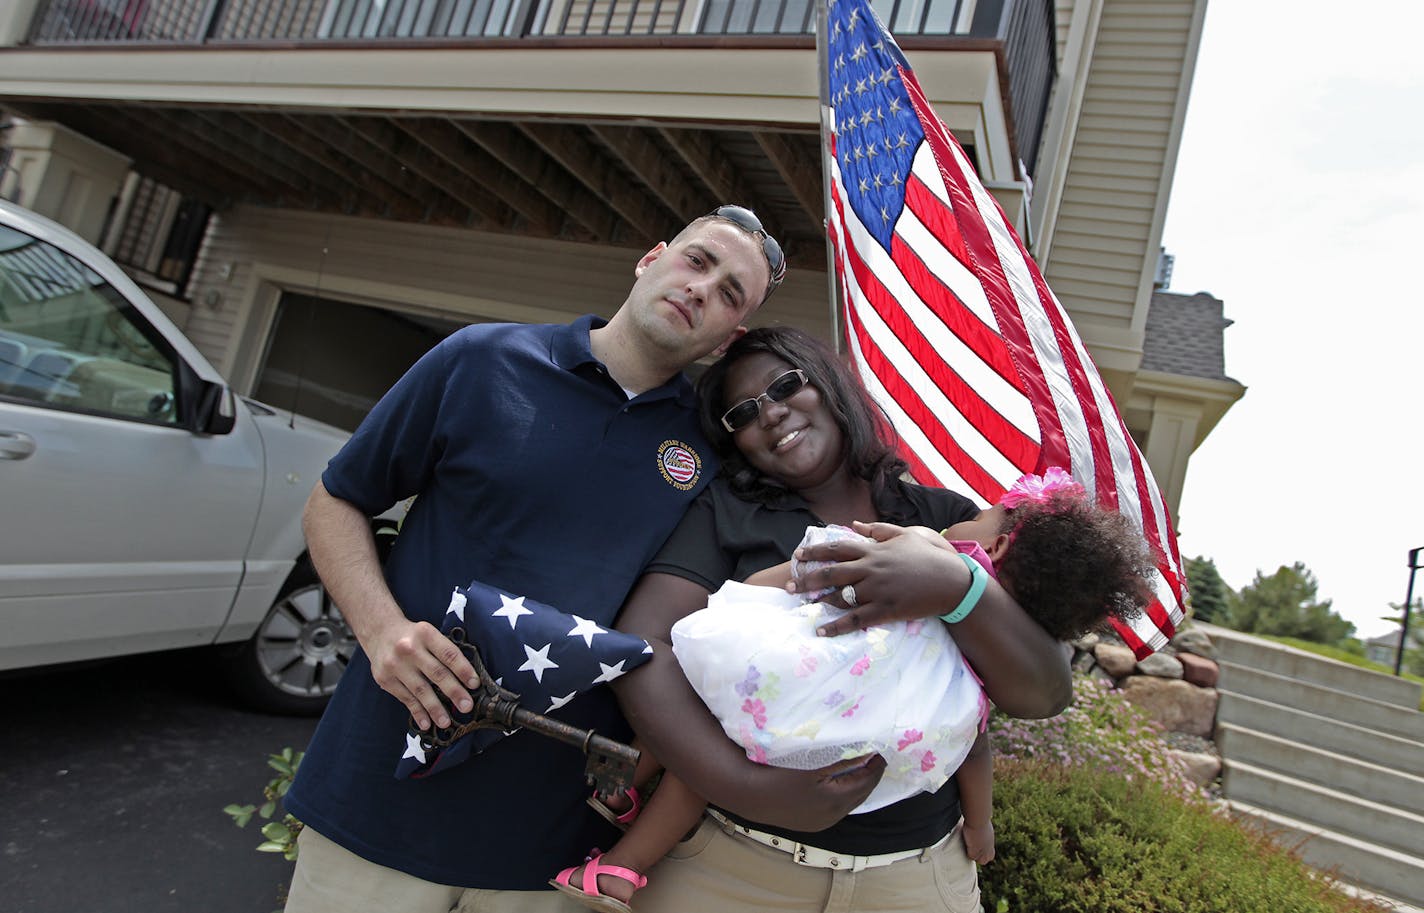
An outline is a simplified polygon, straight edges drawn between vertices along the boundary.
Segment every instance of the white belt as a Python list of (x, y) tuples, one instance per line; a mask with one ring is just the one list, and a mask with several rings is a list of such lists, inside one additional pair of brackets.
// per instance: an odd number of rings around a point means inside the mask
[(708, 814), (730, 832), (748, 838), (757, 843), (789, 854), (794, 862), (804, 866), (857, 872), (865, 869), (879, 867), (915, 857), (944, 845), (954, 834), (953, 830), (931, 847), (866, 856), (835, 852), (804, 844), (787, 837), (756, 830), (734, 822), (715, 809), (708, 808)]

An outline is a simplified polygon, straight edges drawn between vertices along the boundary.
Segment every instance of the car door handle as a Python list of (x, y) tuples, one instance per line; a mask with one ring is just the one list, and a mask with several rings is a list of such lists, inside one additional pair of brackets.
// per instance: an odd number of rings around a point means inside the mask
[(35, 452), (36, 446), (33, 438), (22, 432), (0, 430), (0, 459), (13, 460), (22, 460), (27, 458)]

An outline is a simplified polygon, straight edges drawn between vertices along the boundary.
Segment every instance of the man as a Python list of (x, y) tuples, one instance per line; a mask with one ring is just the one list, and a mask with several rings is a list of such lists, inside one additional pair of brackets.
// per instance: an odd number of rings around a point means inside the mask
[[(422, 729), (451, 722), (436, 692), (468, 710), (475, 671), (437, 627), (454, 588), (476, 580), (609, 626), (638, 574), (717, 467), (697, 427), (694, 394), (680, 371), (701, 356), (719, 352), (746, 331), (744, 322), (785, 275), (783, 253), (751, 211), (725, 205), (642, 256), (627, 300), (605, 325), (588, 316), (568, 326), (475, 325), (435, 346), (383, 399), (332, 462), (308, 502), (304, 523), (313, 563), (362, 644), (318, 728), (285, 804), (306, 826), (287, 911), (442, 913), (449, 910), (538, 911), (580, 909), (544, 884), (553, 872), (615, 835), (584, 803), (583, 758), (577, 751), (529, 732), (517, 732), (462, 764), (425, 779), (395, 780), (393, 773), (408, 714)], [(608, 689), (593, 689), (557, 715), (574, 725), (625, 739), (630, 734)], [(417, 496), (383, 573), (366, 519), (413, 495)]]

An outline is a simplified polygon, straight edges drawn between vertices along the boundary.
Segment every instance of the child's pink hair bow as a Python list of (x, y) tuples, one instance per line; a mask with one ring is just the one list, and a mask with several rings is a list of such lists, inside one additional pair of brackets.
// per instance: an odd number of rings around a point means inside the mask
[(1046, 469), (1043, 475), (1025, 474), (1007, 491), (1002, 495), (998, 503), (1007, 509), (1012, 509), (1024, 503), (1046, 501), (1055, 494), (1062, 493), (1077, 497), (1086, 497), (1086, 491), (1069, 473), (1060, 467), (1052, 466)]

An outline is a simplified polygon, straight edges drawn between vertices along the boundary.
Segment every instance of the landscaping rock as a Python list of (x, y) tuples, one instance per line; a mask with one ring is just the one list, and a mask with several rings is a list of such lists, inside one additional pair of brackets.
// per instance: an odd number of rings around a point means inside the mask
[(1184, 677), (1183, 663), (1176, 657), (1159, 652), (1150, 655), (1136, 663), (1135, 669), (1143, 675), (1167, 679), (1180, 679)]
[(1093, 653), (1099, 665), (1111, 676), (1115, 679), (1119, 679), (1132, 673), (1136, 665), (1136, 660), (1132, 650), (1126, 647), (1107, 643), (1100, 643), (1094, 647)]
[(1222, 761), (1213, 754), (1170, 750), (1170, 754), (1184, 763), (1188, 777), (1199, 786), (1204, 786), (1212, 782), (1220, 775), (1222, 768)]
[(1074, 672), (1087, 673), (1096, 666), (1096, 660), (1091, 652), (1079, 652), (1074, 655), (1071, 665)]
[(1183, 669), (1183, 679), (1199, 687), (1208, 688), (1214, 688), (1219, 678), (1219, 665), (1213, 660), (1197, 655), (1189, 653), (1180, 653), (1177, 658)]
[(1189, 628), (1176, 634), (1170, 644), (1180, 652), (1193, 654), (1214, 660), (1217, 656), (1217, 650), (1214, 644), (1206, 633), (1196, 628)]
[(1129, 677), (1121, 685), (1125, 697), (1143, 710), (1166, 729), (1209, 738), (1212, 732), (1218, 699), (1218, 692), (1212, 688), (1199, 688), (1185, 681), (1143, 675)]

